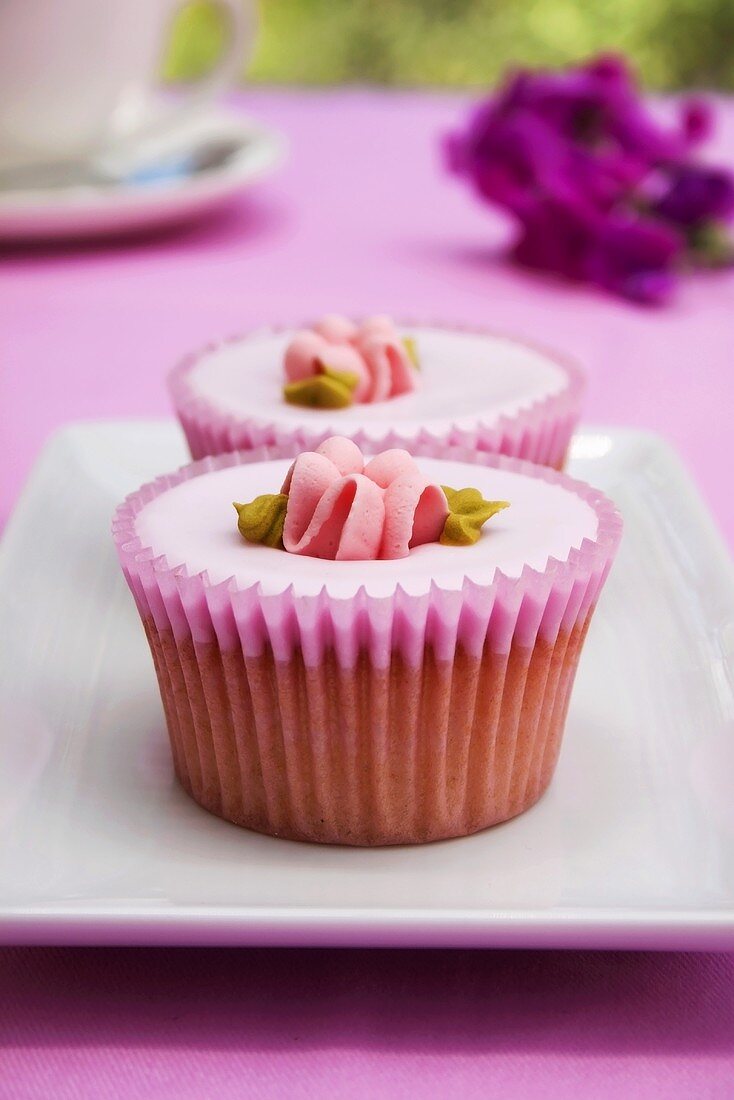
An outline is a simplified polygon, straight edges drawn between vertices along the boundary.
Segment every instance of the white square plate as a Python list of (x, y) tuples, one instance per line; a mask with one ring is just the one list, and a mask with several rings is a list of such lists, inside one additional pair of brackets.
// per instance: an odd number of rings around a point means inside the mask
[(528, 814), (474, 837), (413, 848), (360, 850), (300, 844), (253, 834), (209, 816), (174, 783), (151, 658), (109, 536), (110, 513), (123, 494), (187, 458), (179, 431), (170, 423), (113, 422), (72, 426), (58, 434), (45, 449), (0, 546), (0, 940), (18, 942), (224, 944), (438, 945), (734, 948), (734, 588), (730, 561), (684, 470), (669, 449), (655, 437), (627, 431), (586, 431), (575, 440), (571, 471), (608, 491), (626, 519), (626, 536), (590, 632), (577, 679), (560, 764), (548, 794)]

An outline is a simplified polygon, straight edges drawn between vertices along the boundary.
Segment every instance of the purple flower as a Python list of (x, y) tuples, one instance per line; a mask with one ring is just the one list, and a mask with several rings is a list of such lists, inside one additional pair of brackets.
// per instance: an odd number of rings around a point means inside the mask
[(625, 298), (647, 304), (660, 304), (670, 297), (674, 288), (676, 268), (682, 253), (683, 239), (671, 229), (648, 220), (630, 218), (622, 216), (612, 216), (600, 223), (594, 242), (587, 258), (586, 278), (591, 282)]
[(518, 263), (534, 269), (557, 273), (570, 279), (576, 280), (584, 278), (586, 262), (594, 237), (594, 223), (586, 211), (549, 197), (543, 197), (538, 200), (523, 221), (523, 230), (513, 250), (513, 256)]
[(463, 141), (455, 135), (448, 139), (447, 148), (451, 167), (460, 174), (468, 175), (474, 187), (483, 198), (503, 206), (521, 217), (541, 193), (560, 194), (573, 190), (575, 150), (566, 143), (545, 122), (528, 111), (521, 110), (505, 118), (495, 118), (491, 107), (479, 109), (471, 120)]
[[(588, 151), (611, 165), (617, 157), (624, 162), (623, 178), (628, 181), (633, 165), (638, 175), (650, 165), (674, 159), (682, 154), (689, 140), (685, 129), (669, 130), (656, 123), (646, 112), (628, 68), (622, 58), (604, 55), (580, 67), (557, 73), (521, 71), (513, 75), (490, 103), (491, 109), (482, 113), (481, 120), (485, 128), (522, 111), (542, 120), (561, 138)], [(691, 121), (695, 129), (697, 115)]]
[(705, 222), (726, 221), (734, 212), (734, 178), (725, 170), (696, 165), (680, 165), (672, 172), (668, 188), (653, 206), (654, 214), (665, 220), (681, 227), (694, 227)]
[[(681, 158), (690, 140), (686, 130), (672, 131), (663, 128), (647, 116), (624, 60), (606, 55), (581, 67), (559, 73), (520, 71), (511, 76), (497, 95), (481, 103), (471, 115), (465, 131), (448, 136), (444, 147), (449, 170), (468, 178), (481, 197), (504, 206), (519, 217), (544, 194), (588, 209), (609, 210), (621, 202), (656, 167)], [(690, 127), (694, 132), (702, 117), (700, 105), (688, 105)]]
[(619, 58), (603, 57), (584, 66), (556, 73), (521, 71), (513, 75), (496, 99), (498, 111), (506, 114), (521, 109), (532, 111), (567, 138), (592, 147), (605, 138), (617, 112), (633, 101), (633, 87), (624, 63)]
[(572, 280), (589, 282), (622, 297), (647, 304), (664, 302), (671, 295), (675, 282), (675, 270), (681, 254), (683, 239), (670, 228), (626, 215), (597, 215), (547, 198), (541, 200), (523, 222), (523, 231), (512, 253), (516, 261), (531, 268), (557, 273)]
[(712, 135), (714, 124), (713, 111), (710, 103), (698, 97), (692, 97), (683, 103), (681, 110), (681, 119), (684, 133), (689, 145), (694, 145), (706, 140)]
[(468, 178), (481, 197), (501, 205), (519, 215), (542, 194), (564, 198), (578, 205), (608, 210), (640, 177), (647, 168), (634, 158), (615, 151), (594, 151), (572, 142), (546, 118), (524, 107), (507, 114), (496, 111), (493, 103), (481, 105), (472, 117), (464, 135), (450, 135), (445, 142), (446, 160), (450, 171)]
[(680, 105), (678, 126), (663, 126), (649, 114), (624, 59), (607, 54), (578, 67), (558, 73), (521, 71), (511, 74), (496, 95), (477, 105), (464, 130), (446, 138), (445, 151), (449, 170), (467, 179), (482, 198), (513, 213), (521, 229), (513, 254), (518, 263), (598, 285), (614, 293), (641, 302), (662, 302), (672, 293), (676, 271), (686, 258), (710, 264), (732, 262), (734, 254), (721, 224), (734, 213), (734, 177), (725, 171), (690, 164), (690, 148), (710, 134), (713, 113), (708, 105), (695, 97)]

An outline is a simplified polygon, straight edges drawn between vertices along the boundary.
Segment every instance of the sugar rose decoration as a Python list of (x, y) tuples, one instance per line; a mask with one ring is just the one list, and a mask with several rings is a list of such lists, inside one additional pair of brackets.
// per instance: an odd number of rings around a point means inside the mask
[(698, 161), (695, 150), (713, 129), (713, 110), (698, 97), (682, 101), (670, 122), (661, 122), (650, 111), (624, 58), (603, 55), (583, 65), (558, 72), (522, 70), (509, 75), (497, 92), (475, 107), (463, 127), (447, 137), (444, 149), (449, 170), (468, 181), (481, 199), (504, 208), (519, 228), (510, 256), (519, 264), (597, 286), (621, 297), (647, 304), (663, 303), (671, 296), (679, 275), (694, 266), (716, 267), (731, 264), (734, 254), (727, 224), (734, 214), (734, 176), (728, 168)]
[(358, 446), (345, 437), (330, 437), (315, 451), (301, 453), (292, 465), (279, 493), (261, 495), (248, 503), (235, 503), (240, 533), (246, 541), (284, 549), (288, 553), (333, 560), (392, 560), (406, 557), (415, 546), (437, 542), (447, 546), (467, 546), (477, 542), (484, 524), (494, 515), (509, 505), (505, 501), (485, 501), (478, 490), (470, 488), (457, 490), (429, 482), (410, 453), (393, 448), (366, 460)]
[(401, 337), (391, 319), (383, 316), (372, 317), (358, 325), (339, 315), (327, 315), (309, 329), (298, 331), (286, 348), (284, 359), (285, 384), (282, 392), (287, 403), (306, 407), (336, 409), (347, 407), (353, 403), (369, 403), (387, 400), (414, 391), (419, 385), (417, 349), (413, 339)]

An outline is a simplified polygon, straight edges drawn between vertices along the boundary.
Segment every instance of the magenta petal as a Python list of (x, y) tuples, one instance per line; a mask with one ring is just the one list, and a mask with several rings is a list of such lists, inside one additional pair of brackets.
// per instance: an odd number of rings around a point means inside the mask
[(710, 102), (700, 97), (691, 97), (682, 104), (681, 117), (684, 133), (689, 144), (697, 144), (711, 137), (714, 127), (714, 115), (713, 108)]
[(588, 253), (593, 237), (593, 226), (586, 214), (572, 205), (551, 199), (546, 199), (538, 202), (529, 213), (524, 223), (524, 230), (514, 249), (514, 257), (517, 262), (529, 267), (558, 273), (572, 279), (583, 278)]
[(652, 270), (633, 273), (622, 280), (617, 286), (609, 289), (616, 289), (618, 293), (632, 301), (653, 305), (666, 303), (672, 296), (676, 286), (677, 278), (672, 270)]
[(681, 226), (691, 226), (710, 221), (727, 221), (734, 212), (734, 176), (726, 170), (694, 165), (678, 168), (673, 174), (669, 188), (656, 203), (655, 212), (659, 217)]
[(448, 508), (446, 496), (440, 486), (430, 483), (422, 492), (414, 516), (410, 547), (417, 546), (437, 541), (440, 537), (448, 515)]
[(586, 278), (612, 292), (635, 301), (653, 304), (666, 300), (674, 289), (676, 268), (683, 251), (683, 242), (680, 236), (666, 227), (650, 221), (610, 218), (600, 225), (593, 246), (588, 253)]

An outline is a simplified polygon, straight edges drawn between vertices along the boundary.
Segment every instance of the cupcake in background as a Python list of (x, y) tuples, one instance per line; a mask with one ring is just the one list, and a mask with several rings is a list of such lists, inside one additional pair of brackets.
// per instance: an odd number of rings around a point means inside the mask
[(305, 329), (261, 330), (209, 347), (186, 358), (171, 374), (170, 386), (174, 404), (194, 458), (266, 446), (289, 446), (311, 450), (336, 433), (371, 451), (395, 446), (416, 453), (420, 447), (462, 446), (488, 453), (503, 454), (558, 468), (563, 466), (570, 439), (580, 415), (585, 380), (579, 368), (552, 352), (508, 337), (483, 331), (437, 325), (397, 323), (382, 315), (357, 322), (331, 314)]
[(470, 834), (521, 813), (536, 802), (551, 781), (560, 748), (570, 693), (584, 637), (619, 542), (622, 522), (612, 504), (597, 491), (553, 471), (507, 458), (447, 447), (424, 458), (393, 449), (368, 457), (348, 438), (338, 437), (302, 454), (292, 447), (209, 458), (144, 487), (119, 506), (113, 526), (118, 553), (152, 648), (178, 780), (208, 811), (240, 825), (283, 838), (363, 846), (415, 843)]

